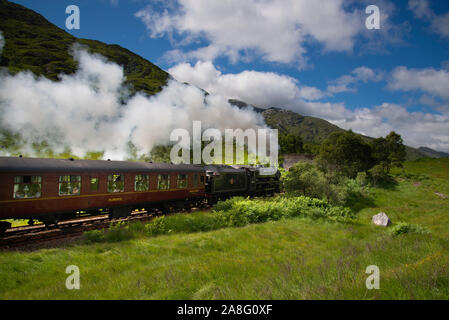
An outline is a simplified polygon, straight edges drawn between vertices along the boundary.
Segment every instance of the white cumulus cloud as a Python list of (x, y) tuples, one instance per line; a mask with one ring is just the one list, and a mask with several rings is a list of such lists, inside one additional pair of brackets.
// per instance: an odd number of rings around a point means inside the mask
[(423, 68), (425, 69), (411, 69), (402, 66), (394, 69), (391, 75), (391, 79), (389, 81), (389, 88), (395, 90), (409, 91), (414, 90), (419, 90), (444, 99), (449, 99), (449, 70), (445, 69)]
[(368, 67), (359, 67), (355, 69), (348, 75), (344, 75), (333, 81), (329, 85), (327, 89), (328, 94), (330, 95), (343, 92), (353, 92), (357, 90), (352, 86), (359, 82), (367, 83), (368, 82), (377, 82), (383, 79), (383, 76), (381, 72), (377, 72)]
[(350, 118), (337, 120), (331, 122), (345, 129), (350, 129), (363, 134), (374, 137), (384, 136), (393, 130), (401, 134), (406, 144), (415, 147), (425, 146), (442, 151), (449, 152), (449, 116), (443, 115), (419, 112), (410, 112), (404, 107), (400, 105), (388, 103), (384, 103), (371, 109), (366, 108), (356, 109)]
[(150, 5), (136, 13), (136, 17), (140, 18), (146, 26), (150, 36), (154, 38), (166, 35), (179, 37), (183, 40), (178, 45), (189, 44), (199, 40), (206, 40), (207, 44), (197, 49), (185, 52), (177, 48), (168, 54), (171, 58), (180, 59), (188, 59), (213, 60), (219, 56), (228, 56), (233, 62), (253, 54), (261, 55), (267, 61), (286, 63), (296, 62), (300, 68), (306, 65), (306, 54), (305, 42), (319, 42), (325, 51), (349, 52), (353, 49), (355, 37), (363, 27), (365, 17), (358, 11), (347, 12), (344, 0), (325, 1), (295, 0), (269, 0), (265, 1), (251, 0), (244, 1), (236, 0), (219, 1), (199, 0), (178, 0), (170, 2), (164, 10), (156, 10)]

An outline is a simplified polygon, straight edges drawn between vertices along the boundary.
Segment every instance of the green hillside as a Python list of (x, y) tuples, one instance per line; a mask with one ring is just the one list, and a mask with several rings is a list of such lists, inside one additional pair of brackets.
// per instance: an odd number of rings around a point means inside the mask
[(333, 132), (338, 131), (342, 131), (344, 130), (322, 119), (308, 116), (304, 116), (288, 110), (275, 108), (269, 108), (262, 113), (267, 124), (273, 128), (277, 128), (282, 133), (291, 133), (296, 135), (300, 135), (305, 142), (320, 143)]
[(5, 39), (5, 46), (0, 61), (0, 66), (7, 67), (12, 74), (25, 70), (30, 70), (38, 76), (43, 76), (56, 81), (59, 74), (73, 74), (78, 66), (69, 52), (72, 45), (76, 42), (88, 46), (90, 52), (101, 54), (111, 61), (123, 66), (125, 74), (127, 78), (126, 83), (132, 85), (132, 92), (143, 91), (150, 95), (159, 92), (167, 81), (169, 74), (150, 62), (126, 49), (119, 46), (106, 44), (99, 41), (83, 39), (79, 39), (52, 24), (39, 14), (20, 5), (4, 0), (0, 0), (0, 27)]

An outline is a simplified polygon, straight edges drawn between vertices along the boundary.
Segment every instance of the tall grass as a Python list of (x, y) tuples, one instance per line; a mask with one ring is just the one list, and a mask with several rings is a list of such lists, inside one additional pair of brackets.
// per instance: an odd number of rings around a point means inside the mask
[(301, 196), (299, 197), (276, 197), (269, 199), (248, 199), (241, 197), (236, 197), (223, 201), (218, 202), (214, 207), (212, 212), (200, 212), (189, 214), (180, 214), (157, 217), (144, 226), (141, 222), (133, 223), (121, 223), (111, 226), (108, 230), (102, 231), (95, 230), (86, 232), (85, 237), (88, 242), (115, 242), (145, 236), (155, 236), (164, 234), (204, 232), (229, 227), (241, 227), (250, 224), (255, 224), (270, 221), (275, 221), (286, 218), (301, 217), (315, 219), (323, 219), (341, 222), (348, 222), (354, 220), (354, 214), (347, 208), (333, 206), (322, 200)]

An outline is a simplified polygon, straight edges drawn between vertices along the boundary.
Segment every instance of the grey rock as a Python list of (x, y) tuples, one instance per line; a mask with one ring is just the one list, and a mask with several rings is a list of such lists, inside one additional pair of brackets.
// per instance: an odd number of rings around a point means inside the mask
[(385, 227), (391, 224), (391, 221), (387, 215), (383, 212), (373, 216), (372, 218), (372, 222), (376, 225)]
[(436, 195), (443, 199), (447, 199), (449, 197), (444, 194), (437, 192), (435, 192)]

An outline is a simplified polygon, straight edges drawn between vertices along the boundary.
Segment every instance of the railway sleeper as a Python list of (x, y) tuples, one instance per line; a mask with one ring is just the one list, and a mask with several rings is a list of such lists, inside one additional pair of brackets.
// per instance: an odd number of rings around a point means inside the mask
[(46, 227), (53, 226), (57, 225), (58, 219), (56, 215), (49, 215), (45, 216), (38, 218), (38, 220), (45, 224)]
[(11, 223), (7, 221), (0, 221), (0, 234), (4, 234), (5, 233), (7, 229), (11, 228)]
[(126, 206), (122, 206), (124, 207), (115, 207), (109, 210), (109, 218), (112, 219), (120, 218), (125, 217), (131, 216), (132, 211), (132, 207)]

